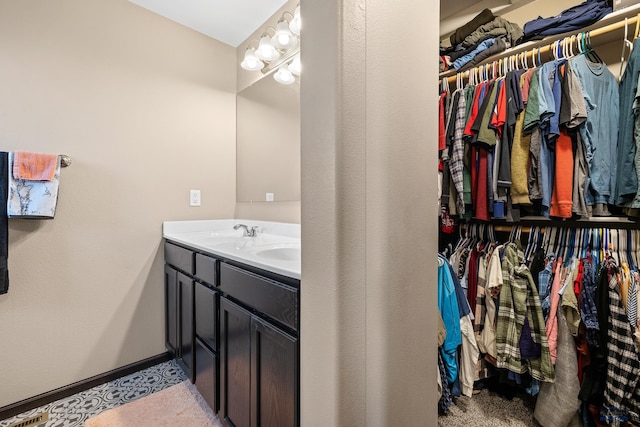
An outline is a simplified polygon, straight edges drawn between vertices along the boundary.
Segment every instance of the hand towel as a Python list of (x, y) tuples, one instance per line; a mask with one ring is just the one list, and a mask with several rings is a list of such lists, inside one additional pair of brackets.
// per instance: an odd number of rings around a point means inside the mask
[(14, 152), (13, 175), (15, 179), (34, 181), (53, 181), (57, 166), (59, 164), (58, 155), (17, 151), (18, 152)]
[(60, 159), (57, 159), (54, 179), (50, 181), (31, 181), (18, 179), (14, 178), (12, 171), (14, 163), (14, 153), (10, 152), (8, 158), (9, 158), (8, 189), (7, 212), (8, 218), (54, 218), (58, 195), (60, 168)]
[[(8, 266), (8, 228), (7, 205), (3, 201), (0, 205), (0, 294), (7, 294), (9, 285)], [(0, 152), (0, 200), (5, 201), (7, 200), (8, 192), (8, 178), (11, 173), (8, 166), (8, 152)]]

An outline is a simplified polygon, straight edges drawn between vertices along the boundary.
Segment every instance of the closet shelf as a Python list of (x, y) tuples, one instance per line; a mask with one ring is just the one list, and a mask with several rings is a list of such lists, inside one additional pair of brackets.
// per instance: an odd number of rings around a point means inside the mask
[[(580, 31), (575, 31), (546, 37), (542, 40), (530, 41), (508, 49), (483, 61), (474, 68), (477, 68), (487, 64), (525, 52), (526, 58), (531, 58), (534, 54), (537, 55), (539, 49), (541, 55), (549, 53), (553, 42), (585, 32), (589, 32), (592, 39), (602, 39), (606, 36), (625, 28), (625, 18), (627, 18), (627, 26), (635, 26), (640, 16), (640, 3), (636, 5), (611, 13), (596, 23), (584, 28)], [(441, 80), (446, 78), (450, 83), (455, 82), (457, 74), (456, 70), (449, 70), (439, 74), (439, 79)], [(467, 76), (468, 70), (459, 73)], [(631, 32), (633, 37), (633, 31), (636, 27), (632, 27)]]
[(585, 219), (576, 219), (558, 220), (552, 219), (542, 216), (522, 216), (518, 222), (509, 222), (503, 219), (493, 219), (488, 222), (477, 221), (473, 220), (461, 222), (461, 226), (476, 224), (484, 224), (495, 227), (506, 227), (510, 228), (519, 226), (521, 227), (525, 226), (529, 227), (533, 226), (550, 227), (579, 228), (602, 228), (629, 229), (637, 229), (640, 222), (640, 218), (636, 221), (627, 217), (592, 217)]

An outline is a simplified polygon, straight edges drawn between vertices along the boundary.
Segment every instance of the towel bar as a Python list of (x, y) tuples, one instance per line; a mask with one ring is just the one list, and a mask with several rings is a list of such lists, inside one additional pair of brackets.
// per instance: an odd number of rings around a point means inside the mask
[(60, 157), (61, 163), (61, 167), (67, 167), (71, 165), (72, 161), (70, 156), (63, 154), (61, 154)]

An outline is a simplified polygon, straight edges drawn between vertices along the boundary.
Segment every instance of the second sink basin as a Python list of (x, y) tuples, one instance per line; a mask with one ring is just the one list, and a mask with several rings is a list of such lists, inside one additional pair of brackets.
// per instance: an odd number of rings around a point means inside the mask
[(255, 256), (268, 259), (284, 261), (299, 261), (301, 258), (301, 254), (299, 245), (275, 245), (273, 246), (269, 246), (257, 248), (252, 252)]

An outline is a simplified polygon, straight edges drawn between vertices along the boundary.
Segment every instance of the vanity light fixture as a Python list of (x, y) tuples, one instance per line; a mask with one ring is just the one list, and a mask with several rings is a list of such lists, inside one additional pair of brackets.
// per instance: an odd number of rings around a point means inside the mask
[(293, 17), (293, 18), (289, 24), (289, 27), (291, 31), (292, 32), (298, 36), (300, 35), (301, 24), (300, 9), (300, 5), (298, 4), (294, 12)]
[(300, 28), (301, 24), (299, 3), (293, 14), (285, 11), (274, 27), (267, 27), (262, 34), (259, 41), (252, 40), (245, 51), (244, 57), (240, 65), (243, 69), (251, 71), (261, 70), (264, 75), (276, 70), (272, 77), (281, 84), (290, 84), (296, 81), (296, 76), (300, 76), (301, 69), (299, 51), (300, 53)]
[(301, 68), (300, 53), (296, 54), (291, 62), (288, 67), (292, 74), (296, 76), (300, 76), (301, 72)]
[(295, 82), (295, 77), (289, 69), (289, 65), (285, 63), (286, 64), (282, 64), (274, 74), (274, 79), (278, 82), (282, 84), (291, 84)]
[(246, 70), (252, 71), (256, 71), (261, 69), (265, 66), (264, 62), (257, 57), (255, 48), (251, 47), (248, 47), (245, 52), (244, 58), (241, 63), (241, 67)]

